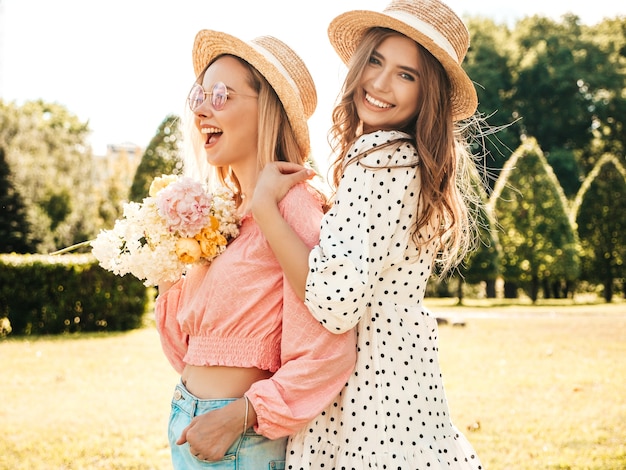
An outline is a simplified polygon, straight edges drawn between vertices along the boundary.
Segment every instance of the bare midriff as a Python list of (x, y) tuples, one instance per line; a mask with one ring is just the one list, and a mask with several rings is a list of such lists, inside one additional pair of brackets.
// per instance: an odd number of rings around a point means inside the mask
[(271, 377), (273, 373), (268, 371), (255, 368), (247, 368), (216, 366), (196, 366), (186, 365), (181, 378), (183, 383), (188, 391), (195, 396), (201, 399), (215, 399), (238, 398), (242, 397), (252, 384), (258, 381)]

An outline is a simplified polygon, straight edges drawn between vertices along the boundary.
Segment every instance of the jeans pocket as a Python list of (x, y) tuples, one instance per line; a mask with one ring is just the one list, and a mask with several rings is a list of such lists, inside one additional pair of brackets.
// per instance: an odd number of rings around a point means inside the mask
[(234, 454), (226, 454), (222, 459), (214, 461), (209, 461), (201, 460), (189, 452), (188, 448), (187, 446), (187, 451), (193, 460), (199, 464), (204, 467), (211, 468), (216, 470), (227, 469), (229, 470), (233, 468), (236, 455)]
[(168, 426), (168, 437), (170, 445), (174, 445), (180, 436), (183, 430), (190, 422), (190, 418), (188, 414), (177, 405), (174, 403), (172, 403)]
[(226, 452), (224, 456), (219, 460), (207, 462), (207, 461), (199, 459), (189, 451), (189, 446), (187, 442), (184, 447), (187, 453), (197, 462), (204, 464), (212, 464), (216, 469), (227, 468), (232, 468), (229, 466), (225, 467), (223, 466), (219, 466), (220, 462), (226, 464), (230, 462), (231, 463), (237, 459), (237, 454), (241, 444), (242, 438), (241, 436), (234, 441)]

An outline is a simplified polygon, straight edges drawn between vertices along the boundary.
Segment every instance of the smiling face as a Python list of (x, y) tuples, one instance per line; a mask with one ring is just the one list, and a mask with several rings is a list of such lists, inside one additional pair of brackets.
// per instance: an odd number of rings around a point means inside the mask
[(211, 91), (216, 82), (222, 82), (226, 85), (228, 92), (227, 100), (221, 110), (215, 110), (211, 103), (211, 96), (207, 95), (205, 100), (195, 111), (195, 124), (204, 138), (204, 148), (209, 164), (220, 167), (230, 167), (237, 173), (241, 173), (246, 166), (256, 165), (258, 134), (258, 103), (255, 90), (250, 86), (251, 76), (249, 70), (236, 58), (229, 56), (223, 56), (214, 61), (206, 70), (201, 84), (205, 91)]
[(367, 133), (377, 130), (402, 129), (413, 119), (417, 113), (419, 93), (418, 56), (418, 46), (412, 39), (399, 35), (393, 35), (383, 40), (373, 52), (360, 77), (359, 86), (356, 91), (354, 97), (356, 107), (359, 117), (363, 123), (363, 131)]

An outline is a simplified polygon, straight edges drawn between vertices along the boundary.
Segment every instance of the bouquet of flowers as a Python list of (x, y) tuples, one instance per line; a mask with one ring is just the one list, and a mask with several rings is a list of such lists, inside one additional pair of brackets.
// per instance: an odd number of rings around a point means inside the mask
[(92, 252), (103, 268), (121, 276), (129, 273), (142, 280), (147, 287), (167, 281), (176, 281), (194, 263), (209, 262), (223, 252), (229, 242), (239, 234), (239, 223), (232, 191), (224, 186), (209, 194), (202, 184), (190, 178), (171, 175), (164, 175), (156, 178), (151, 185), (148, 197), (144, 198), (142, 203), (132, 202), (124, 204), (122, 218), (118, 219), (112, 230), (102, 230), (95, 240), (91, 241)]

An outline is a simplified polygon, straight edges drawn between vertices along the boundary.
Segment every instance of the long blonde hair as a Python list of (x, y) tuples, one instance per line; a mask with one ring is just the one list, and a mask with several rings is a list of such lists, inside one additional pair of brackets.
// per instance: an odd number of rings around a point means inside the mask
[[(264, 77), (254, 67), (244, 60), (232, 55), (248, 70), (247, 82), (258, 95), (258, 121), (257, 164), (261, 170), (269, 161), (286, 161), (301, 164), (305, 163), (307, 156), (302, 154), (284, 108), (280, 100), (272, 87)], [(241, 204), (241, 186), (231, 168), (226, 166), (214, 167), (208, 164), (203, 148), (204, 138), (195, 126), (193, 112), (189, 109), (186, 113), (186, 131), (185, 173), (206, 181), (211, 185), (220, 184), (230, 186), (236, 193), (237, 204)], [(196, 79), (196, 83), (201, 83), (207, 68), (224, 54), (215, 58)]]
[[(416, 117), (400, 130), (410, 135), (419, 155), (419, 173), (421, 188), (412, 235), (414, 241), (418, 246), (428, 242), (418, 236), (420, 231), (439, 220), (436, 233), (440, 241), (440, 252), (439, 261), (442, 274), (448, 272), (462, 261), (466, 254), (474, 247), (478, 232), (473, 209), (479, 200), (471, 180), (476, 169), (468, 144), (463, 135), (467, 127), (453, 122), (450, 96), (451, 92), (449, 80), (441, 64), (424, 48), (418, 44), (419, 94)], [(372, 28), (364, 36), (352, 57), (339, 100), (332, 114), (333, 124), (330, 131), (330, 140), (336, 158), (331, 166), (334, 186), (338, 186), (347, 164), (344, 158), (351, 144), (362, 132), (362, 124), (358, 116), (354, 99), (355, 93), (360, 84), (360, 78), (375, 49), (388, 37), (402, 34), (386, 28)], [(396, 141), (388, 145), (397, 145)]]

